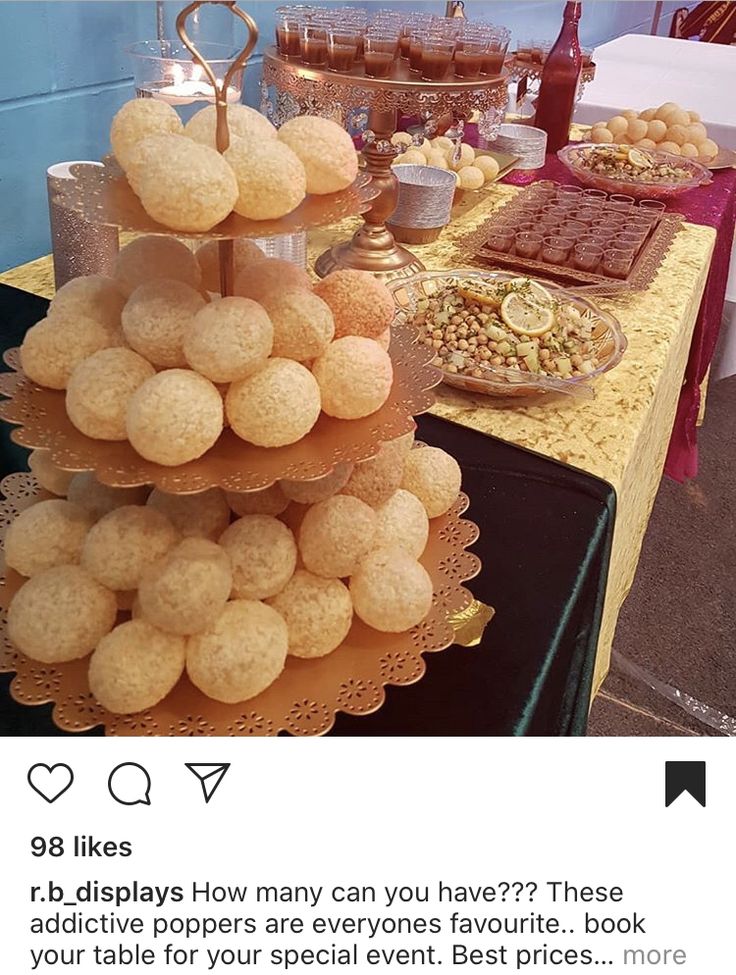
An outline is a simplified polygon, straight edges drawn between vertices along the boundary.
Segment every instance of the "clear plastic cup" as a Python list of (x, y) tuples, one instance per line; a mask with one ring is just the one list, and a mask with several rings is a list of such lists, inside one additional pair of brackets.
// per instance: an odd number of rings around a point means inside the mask
[(574, 244), (574, 240), (571, 237), (563, 236), (559, 234), (553, 234), (544, 237), (541, 252), (543, 262), (559, 265), (563, 264), (567, 259)]
[(455, 41), (453, 37), (429, 35), (424, 40), (422, 46), (420, 74), (423, 80), (432, 82), (443, 81), (448, 74), (453, 60)]
[(543, 240), (542, 234), (532, 230), (523, 230), (516, 234), (515, 239), (515, 247), (516, 253), (520, 256), (531, 259), (536, 258), (542, 248)]
[(592, 241), (581, 241), (574, 246), (572, 262), (574, 267), (581, 270), (592, 272), (598, 267), (602, 259), (604, 250), (602, 245)]
[(376, 78), (386, 78), (390, 77), (398, 49), (398, 33), (381, 32), (369, 33), (365, 36), (365, 47), (364, 56), (366, 76)]

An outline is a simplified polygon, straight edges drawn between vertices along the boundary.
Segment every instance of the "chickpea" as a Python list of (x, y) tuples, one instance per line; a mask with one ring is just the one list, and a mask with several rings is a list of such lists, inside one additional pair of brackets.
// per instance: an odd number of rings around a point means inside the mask
[(479, 356), (481, 360), (487, 361), (491, 356), (491, 354), (487, 348), (481, 348), (479, 351)]
[(495, 366), (500, 366), (504, 364), (503, 358), (499, 355), (494, 355), (490, 360), (491, 364)]
[(451, 324), (456, 325), (461, 325), (463, 320), (462, 319), (460, 315), (454, 315), (451, 319)]
[(471, 375), (475, 378), (479, 378), (477, 379), (483, 378), (483, 373), (481, 369), (476, 368), (472, 370)]
[(512, 356), (507, 356), (506, 361), (506, 365), (510, 365), (509, 366), (517, 364), (519, 360), (516, 356), (510, 355)]
[(439, 356), (435, 356), (432, 361), (432, 365), (440, 367), (443, 365), (443, 359)]
[(458, 372), (458, 368), (454, 363), (450, 363), (446, 366), (446, 370), (451, 373), (455, 374)]
[(496, 351), (498, 347), (498, 343), (497, 342), (493, 340), (489, 342), (489, 347), (492, 351)]
[(443, 338), (443, 334), (442, 330), (438, 329), (437, 329), (433, 331), (432, 335), (433, 339), (441, 339)]
[(477, 340), (480, 345), (483, 346), (487, 345), (489, 340), (487, 335), (484, 333), (480, 333)]
[(477, 348), (478, 342), (476, 337), (471, 337), (468, 341), (469, 346), (472, 348)]

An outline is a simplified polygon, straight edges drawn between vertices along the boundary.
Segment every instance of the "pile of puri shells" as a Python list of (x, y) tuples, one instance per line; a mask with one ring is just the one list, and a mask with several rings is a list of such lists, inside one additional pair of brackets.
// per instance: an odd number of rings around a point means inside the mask
[(455, 460), (441, 449), (414, 445), (413, 433), (385, 443), (374, 458), (353, 466), (343, 465), (316, 481), (282, 481), (255, 493), (227, 493), (217, 488), (193, 495), (170, 495), (149, 487), (113, 488), (99, 483), (91, 473), (70, 474), (55, 467), (47, 451), (34, 451), (29, 464), (41, 486), (56, 497), (41, 500), (22, 511), (8, 529), (3, 543), (6, 565), (27, 578), (11, 600), (6, 632), (14, 647), (31, 659), (50, 665), (89, 657), (89, 686), (96, 699), (112, 713), (133, 713), (154, 706), (172, 690), (184, 672), (205, 695), (223, 703), (236, 703), (257, 696), (279, 676), (289, 656), (318, 659), (336, 650), (346, 637), (355, 616), (377, 631), (400, 634), (418, 625), (431, 610), (433, 582), (419, 560), (427, 543), (431, 519), (446, 513), (457, 499), (462, 474)]
[(288, 121), (278, 131), (264, 115), (242, 104), (227, 106), (230, 145), (222, 155), (216, 149), (216, 109), (214, 105), (201, 109), (184, 125), (171, 105), (155, 99), (135, 99), (125, 103), (112, 120), (110, 139), (113, 153), (147, 214), (169, 229), (192, 233), (208, 232), (233, 212), (255, 221), (279, 219), (298, 207), (307, 194), (324, 195), (344, 190), (355, 180), (358, 170), (357, 156), (349, 134), (332, 120), (314, 116), (301, 116)]
[(307, 273), (292, 263), (266, 257), (255, 244), (245, 239), (235, 241), (235, 296), (219, 298), (218, 243), (204, 243), (195, 254), (173, 237), (144, 235), (120, 250), (112, 277), (95, 275), (73, 279), (59, 290), (49, 306), (47, 317), (28, 330), (19, 352), (24, 375), (41, 386), (66, 391), (66, 410), (72, 425), (94, 440), (129, 441), (137, 453), (147, 460), (170, 468), (198, 459), (215, 444), (227, 424), (240, 439), (261, 447), (280, 447), (297, 442), (307, 435), (322, 414), (349, 421), (377, 412), (388, 399), (394, 378), (388, 347), (395, 302), (387, 287), (366, 271), (338, 270), (313, 287)]
[(475, 190), (480, 189), (484, 184), (495, 180), (499, 172), (499, 164), (493, 156), (477, 153), (473, 147), (466, 143), (457, 143), (446, 136), (439, 136), (430, 140), (425, 139), (417, 143), (409, 133), (399, 132), (392, 136), (392, 144), (407, 147), (393, 162), (394, 166), (403, 164), (424, 165), (450, 170), (455, 173), (457, 186), (462, 189)]
[(633, 145), (643, 149), (664, 151), (707, 164), (717, 156), (720, 147), (708, 136), (706, 128), (697, 112), (685, 110), (673, 102), (667, 102), (657, 108), (651, 108), (641, 112), (626, 110), (605, 121), (595, 123), (591, 130), (591, 142), (606, 144), (612, 143)]

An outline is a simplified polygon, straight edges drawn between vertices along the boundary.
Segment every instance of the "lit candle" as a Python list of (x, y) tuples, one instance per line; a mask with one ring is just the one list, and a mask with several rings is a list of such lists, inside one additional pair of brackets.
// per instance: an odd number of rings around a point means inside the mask
[[(194, 102), (206, 100), (211, 102), (215, 102), (215, 90), (211, 84), (203, 78), (203, 70), (200, 65), (193, 64), (191, 76), (187, 78), (183, 68), (178, 64), (174, 64), (172, 70), (174, 80), (172, 84), (151, 90), (152, 97), (166, 102), (172, 105), (187, 105)], [(228, 102), (238, 102), (240, 98), (240, 92), (230, 86), (226, 92)]]

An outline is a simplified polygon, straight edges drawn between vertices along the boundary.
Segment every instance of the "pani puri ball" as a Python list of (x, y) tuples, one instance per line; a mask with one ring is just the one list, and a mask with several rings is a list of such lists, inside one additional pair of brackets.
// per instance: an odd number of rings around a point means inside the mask
[(391, 144), (399, 146), (411, 146), (413, 143), (413, 136), (407, 132), (395, 132), (391, 137)]
[(190, 537), (179, 543), (166, 554), (144, 570), (138, 589), (139, 605), (144, 618), (166, 632), (186, 636), (201, 632), (217, 619), (229, 598), (232, 587), (232, 570), (229, 556), (217, 543), (206, 539)]
[(134, 619), (121, 624), (101, 639), (90, 660), (88, 675), (90, 690), (100, 704), (113, 714), (128, 714), (138, 712), (154, 706), (166, 697), (178, 682), (184, 670), (186, 655), (186, 641), (183, 637), (161, 631), (144, 619)]
[(342, 127), (332, 120), (315, 116), (302, 115), (294, 118), (283, 124), (278, 131), (278, 139), (292, 150), (300, 159), (306, 172), (306, 193), (320, 195), (333, 193), (346, 189), (356, 179), (358, 172), (358, 157), (351, 137)]
[(674, 142), (681, 146), (688, 140), (688, 134), (686, 125), (674, 124), (668, 127), (665, 136), (667, 141)]
[(659, 119), (653, 119), (648, 122), (647, 137), (656, 143), (660, 142), (666, 137), (667, 126), (665, 122)]
[(678, 110), (679, 106), (673, 102), (664, 103), (656, 109), (654, 117), (666, 121), (671, 113)]
[(115, 115), (111, 124), (110, 139), (113, 152), (123, 170), (127, 170), (135, 158), (138, 145), (148, 136), (160, 134), (181, 134), (184, 128), (178, 114), (168, 103), (155, 99), (142, 99), (136, 98), (125, 103)]
[(197, 459), (214, 445), (223, 430), (223, 401), (217, 388), (207, 379), (192, 371), (180, 369), (171, 369), (159, 373), (147, 380), (138, 388), (129, 401), (126, 419), (127, 436), (135, 450), (147, 460), (166, 466), (176, 466)]
[[(238, 185), (236, 177), (228, 162), (214, 149), (188, 139), (184, 136), (156, 136), (155, 150), (148, 151), (145, 165), (136, 175), (136, 189), (142, 205), (149, 216), (170, 229), (188, 232), (207, 232), (231, 213), (238, 198)], [(146, 152), (146, 139), (141, 144), (141, 151)]]
[(282, 514), (289, 505), (289, 499), (282, 489), (281, 482), (277, 482), (265, 489), (249, 492), (226, 492), (225, 496), (230, 509), (240, 517), (252, 514), (261, 514), (275, 516)]
[(638, 118), (633, 118), (628, 121), (626, 131), (620, 133), (621, 135), (626, 134), (634, 142), (647, 137), (648, 127), (648, 123)]
[(311, 289), (311, 280), (304, 269), (289, 261), (273, 258), (264, 259), (249, 265), (236, 275), (234, 290), (235, 295), (248, 298), (261, 303), (273, 294), (287, 287), (292, 288)]
[(126, 344), (122, 331), (118, 328), (112, 329), (100, 321), (87, 317), (73, 317), (67, 320), (66, 313), (59, 312), (40, 321), (27, 331), (20, 347), (20, 361), (23, 372), (33, 382), (52, 389), (65, 389), (75, 367), (92, 354), (106, 348), (121, 347)]
[(431, 139), (431, 145), (444, 151), (453, 148), (454, 145), (453, 140), (446, 136), (439, 136)]
[(389, 327), (383, 332), (378, 336), (377, 336), (375, 340), (383, 350), (388, 352), (391, 342), (391, 328)]
[(383, 504), (400, 486), (404, 471), (405, 457), (394, 441), (383, 444), (375, 457), (360, 463), (356, 464), (351, 476), (342, 490), (342, 493), (356, 497), (373, 507)]
[(656, 108), (649, 108), (639, 113), (639, 118), (645, 121), (650, 122), (655, 119), (656, 115)]
[(495, 180), (498, 175), (500, 168), (496, 159), (491, 156), (486, 156), (478, 154), (474, 161), (473, 166), (482, 172), (486, 183)]
[(144, 486), (127, 488), (113, 487), (100, 483), (92, 472), (83, 472), (73, 475), (67, 492), (68, 500), (84, 508), (92, 517), (96, 521), (117, 508), (128, 505), (145, 505), (148, 494), (148, 488)]
[(425, 154), (426, 161), (428, 165), (440, 168), (445, 170), (449, 168), (445, 152), (440, 149), (432, 149)]
[(658, 150), (671, 153), (675, 155), (680, 155), (680, 146), (676, 143), (667, 141), (663, 141), (658, 146)]
[(708, 161), (714, 159), (717, 155), (719, 151), (718, 145), (712, 140), (707, 138), (698, 145), (698, 157), (700, 161)]
[(74, 476), (73, 472), (65, 471), (55, 465), (51, 459), (50, 451), (45, 449), (38, 449), (31, 452), (28, 459), (29, 468), (42, 488), (51, 493), (61, 497), (65, 497)]
[(372, 547), (377, 525), (377, 517), (372, 508), (357, 498), (344, 495), (336, 495), (309, 508), (302, 521), (298, 534), (299, 550), (304, 565), (310, 572), (325, 578), (342, 578), (352, 575), (362, 558)]
[(53, 315), (60, 311), (68, 317), (76, 316), (89, 317), (101, 322), (113, 331), (120, 328), (122, 309), (125, 303), (125, 296), (114, 279), (100, 275), (88, 275), (70, 280), (59, 289), (51, 301), (48, 314)]
[(122, 314), (122, 325), (124, 334), (131, 347), (150, 362), (161, 368), (181, 367), (188, 365), (183, 350), (183, 334), (197, 313), (206, 306), (206, 302), (201, 293), (183, 282), (173, 279), (155, 279), (138, 286), (129, 297)]
[(14, 596), (8, 610), (7, 631), (11, 643), (29, 658), (51, 664), (74, 660), (87, 656), (114, 625), (117, 613), (117, 606), (114, 594), (100, 584), (78, 565), (63, 565), (45, 570), (27, 581)]
[(620, 115), (628, 120), (635, 119), (639, 117), (639, 113), (632, 109), (628, 109), (621, 112)]
[(690, 143), (686, 143), (680, 146), (680, 152), (683, 157), (688, 158), (697, 159), (699, 154), (698, 147)]
[(94, 439), (113, 441), (127, 440), (126, 425), (126, 411), (131, 396), (145, 380), (156, 374), (153, 366), (145, 359), (129, 348), (110, 348), (97, 352), (82, 361), (73, 371), (68, 381), (65, 401), (67, 413), (72, 424), (85, 435)]
[(116, 258), (114, 278), (123, 293), (128, 296), (140, 285), (156, 279), (172, 279), (180, 281), (196, 289), (200, 288), (202, 281), (202, 273), (194, 254), (180, 241), (168, 236), (147, 235), (135, 239), (123, 247)]
[(396, 311), (392, 294), (385, 284), (368, 272), (350, 269), (339, 269), (326, 276), (314, 286), (314, 293), (327, 303), (333, 313), (336, 339), (349, 335), (358, 335), (367, 338), (378, 338), (392, 323)]
[(339, 492), (348, 481), (354, 469), (352, 464), (339, 462), (329, 474), (320, 478), (309, 480), (282, 480), (280, 484), (284, 495), (287, 499), (302, 504), (313, 504), (323, 501)]
[(8, 528), (4, 541), (5, 563), (22, 575), (30, 577), (55, 566), (79, 563), (85, 538), (93, 523), (91, 516), (80, 506), (62, 499), (52, 499), (39, 502), (21, 511)]
[(342, 419), (355, 419), (367, 416), (379, 410), (389, 397), (393, 380), (393, 368), (389, 354), (371, 339), (353, 335), (348, 335), (331, 343), (323, 354), (314, 361), (312, 371), (320, 389), (322, 409), (327, 415)]
[(245, 378), (263, 367), (272, 351), (274, 340), (274, 329), (271, 319), (262, 306), (247, 298), (233, 296), (218, 299), (203, 307), (183, 324), (182, 345), (184, 359), (191, 368), (215, 383), (228, 383)]
[(239, 192), (234, 206), (235, 212), (251, 220), (271, 220), (280, 218), (296, 209), (306, 196), (307, 179), (305, 170), (300, 160), (288, 146), (276, 140), (254, 141), (256, 140), (234, 140), (224, 154), (224, 158), (235, 174)]
[(455, 502), (459, 494), (461, 483), (461, 470), (456, 460), (442, 449), (433, 447), (423, 447), (411, 451), (406, 460), (401, 487), (417, 496), (424, 506), (429, 518), (434, 518), (447, 512)]
[(286, 358), (271, 358), (261, 370), (245, 379), (232, 383), (226, 395), (225, 406), (231, 428), (240, 438), (258, 446), (277, 447), (297, 442), (311, 430), (320, 415), (320, 388), (314, 376), (301, 364)]
[(447, 160), (449, 168), (454, 171), (460, 171), (465, 167), (473, 164), (475, 157), (475, 149), (466, 143), (461, 143), (459, 147), (459, 158), (455, 160), (456, 150), (455, 145), (447, 151)]
[(182, 538), (197, 537), (216, 541), (230, 522), (230, 510), (224, 492), (218, 487), (194, 494), (169, 494), (154, 487), (146, 503), (165, 515)]
[(470, 165), (463, 168), (459, 171), (459, 184), (462, 189), (475, 190), (481, 188), (486, 180), (482, 171), (474, 165)]
[(430, 576), (420, 563), (401, 547), (391, 546), (376, 549), (365, 556), (350, 580), (349, 588), (356, 614), (369, 626), (381, 632), (396, 633), (407, 631), (422, 621), (430, 611), (432, 604), (433, 586)]
[(273, 516), (255, 514), (244, 516), (231, 524), (220, 537), (219, 543), (229, 556), (232, 564), (232, 592), (235, 597), (245, 599), (262, 599), (274, 596), (281, 591), (294, 573), (297, 560), (297, 546), (294, 536), (287, 526)]
[(686, 129), (688, 138), (687, 141), (693, 145), (700, 146), (707, 138), (707, 128), (700, 122), (687, 124)]
[(609, 144), (615, 141), (613, 133), (604, 126), (596, 126), (591, 131), (591, 142), (598, 144)]
[(652, 140), (648, 138), (644, 138), (635, 143), (635, 146), (638, 148), (653, 151), (657, 149), (657, 144)]
[[(227, 120), (230, 137), (233, 142), (239, 139), (246, 139), (251, 142), (265, 140), (276, 140), (277, 130), (267, 118), (255, 109), (239, 104), (228, 104), (227, 109)], [(184, 127), (184, 135), (193, 140), (216, 150), (216, 109), (213, 104), (196, 112)]]
[(629, 119), (621, 115), (617, 115), (609, 119), (605, 126), (613, 135), (615, 137), (626, 133), (628, 129)]
[(695, 111), (688, 111), (688, 116), (691, 123), (697, 122), (701, 122), (701, 117), (699, 113)]
[(377, 528), (374, 540), (374, 547), (378, 548), (396, 545), (408, 552), (412, 557), (418, 559), (423, 553), (427, 543), (429, 530), (429, 521), (422, 502), (414, 495), (403, 489), (398, 489), (389, 499), (376, 508)]
[(186, 669), (191, 682), (208, 697), (226, 703), (237, 703), (255, 697), (273, 683), (283, 670), (288, 650), (288, 630), (286, 622), (277, 611), (261, 602), (245, 599), (229, 601), (215, 623), (202, 633), (189, 638), (187, 649)]
[(284, 288), (281, 292), (272, 292), (262, 300), (273, 327), (273, 356), (301, 361), (312, 360), (324, 352), (334, 337), (335, 325), (333, 314), (328, 304), (309, 289)]
[(415, 148), (408, 149), (402, 154), (394, 159), (391, 166), (404, 165), (427, 165), (427, 158), (419, 149)]
[(690, 124), (690, 120), (689, 113), (678, 107), (675, 110), (669, 113), (666, 119), (668, 126), (678, 125), (687, 126)]
[(179, 535), (167, 517), (151, 506), (127, 505), (116, 509), (105, 515), (89, 530), (82, 549), (81, 566), (101, 584), (114, 591), (137, 589), (146, 568), (169, 551), (179, 540)]
[(351, 627), (353, 615), (352, 601), (347, 587), (337, 579), (325, 579), (299, 568), (281, 593), (269, 600), (269, 605), (283, 617), (288, 629), (288, 654), (306, 659), (322, 657), (332, 652), (343, 642)]
[[(211, 292), (220, 293), (220, 275), (219, 240), (211, 240), (199, 247), (195, 253), (196, 259), (200, 267), (202, 276), (202, 287)], [(252, 241), (246, 238), (238, 238), (233, 241), (234, 271), (236, 276), (246, 267), (253, 263), (264, 259), (264, 252)]]

